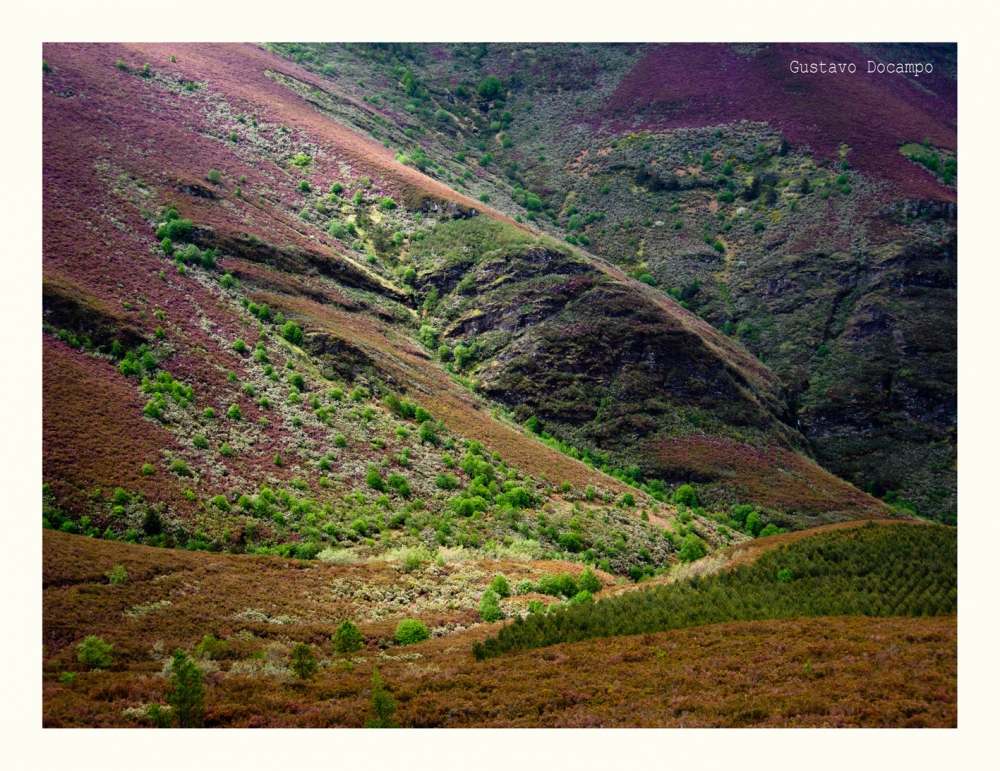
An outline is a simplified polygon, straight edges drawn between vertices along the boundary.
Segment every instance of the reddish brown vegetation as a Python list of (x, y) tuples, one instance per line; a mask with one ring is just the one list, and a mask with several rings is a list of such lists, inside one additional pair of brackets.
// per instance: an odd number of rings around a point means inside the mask
[(714, 437), (688, 435), (682, 438), (655, 440), (649, 443), (647, 451), (662, 473), (669, 476), (682, 467), (688, 475), (693, 471), (701, 482), (711, 483), (735, 502), (753, 500), (778, 509), (815, 516), (835, 512), (849, 512), (853, 518), (885, 517), (891, 511), (884, 504), (825, 471), (815, 464), (794, 452), (778, 447), (756, 447), (746, 443), (739, 444)]
[[(957, 149), (956, 80), (939, 66), (934, 74), (914, 81), (902, 76), (867, 74), (865, 61), (878, 56), (854, 46), (826, 44), (782, 44), (766, 46), (749, 55), (728, 45), (676, 44), (656, 48), (646, 55), (612, 95), (605, 110), (607, 118), (621, 121), (621, 130), (635, 131), (634, 115), (647, 127), (666, 128), (716, 125), (741, 120), (764, 120), (779, 128), (792, 145), (809, 145), (814, 157), (835, 159), (841, 142), (852, 148), (848, 159), (855, 168), (890, 181), (904, 196), (933, 200), (954, 201), (956, 194), (900, 154), (896, 143), (928, 140), (937, 147)], [(790, 62), (855, 62), (858, 72), (852, 75), (803, 75), (790, 72)]]
[[(390, 565), (328, 566), (271, 558), (180, 552), (109, 543), (58, 533), (46, 533), (44, 568), (44, 725), (128, 726), (142, 723), (121, 714), (124, 709), (164, 701), (166, 681), (157, 676), (164, 656), (177, 647), (191, 648), (207, 633), (226, 640), (229, 650), (208, 675), (207, 724), (217, 726), (361, 726), (366, 718), (371, 668), (377, 664), (400, 706), (395, 718), (404, 726), (956, 726), (957, 618), (820, 618), (722, 624), (633, 637), (605, 639), (522, 652), (476, 664), (468, 650), (494, 626), (485, 625), (404, 648), (389, 647), (380, 659), (376, 640), (391, 637), (395, 620), (361, 625), (369, 646), (355, 655), (355, 668), (342, 668), (328, 643), (350, 603), (330, 601), (328, 588), (337, 577), (349, 575), (379, 588), (399, 579)], [(323, 665), (316, 679), (305, 683), (228, 673), (233, 663), (260, 653), (279, 663), (296, 640), (312, 644)], [(107, 673), (82, 673), (73, 646), (89, 633), (114, 643), (115, 662)], [(232, 614), (258, 607), (270, 616), (295, 615), (300, 619), (282, 624), (236, 620)], [(564, 567), (555, 563), (487, 563), (483, 568), (535, 573)], [(136, 618), (123, 618), (123, 610), (166, 598), (172, 605)], [(467, 611), (424, 616), (425, 623), (471, 623), (474, 615)], [(102, 575), (118, 563), (126, 567), (130, 582), (114, 586)], [(72, 684), (58, 683), (61, 671), (79, 671)]]

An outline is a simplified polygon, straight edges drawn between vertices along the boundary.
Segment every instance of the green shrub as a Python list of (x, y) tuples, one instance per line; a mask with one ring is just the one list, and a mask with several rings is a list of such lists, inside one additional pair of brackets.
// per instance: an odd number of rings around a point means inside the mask
[(380, 474), (377, 465), (373, 463), (368, 465), (368, 470), (366, 476), (366, 482), (369, 487), (378, 491), (383, 492), (385, 491), (385, 483)]
[(543, 602), (539, 600), (536, 599), (529, 601), (528, 608), (529, 613), (533, 614), (540, 613), (544, 612), (545, 606)]
[(595, 594), (601, 591), (604, 586), (591, 568), (587, 568), (581, 575), (577, 584), (581, 590)]
[(674, 503), (685, 505), (689, 507), (693, 507), (698, 505), (698, 498), (692, 486), (688, 485), (681, 485), (675, 492), (673, 496)]
[(390, 197), (383, 197), (380, 203), (381, 207), (385, 210), (394, 210), (397, 206), (396, 202)]
[(238, 421), (242, 419), (242, 413), (238, 405), (238, 404), (233, 403), (227, 411), (227, 415), (231, 420)]
[(407, 645), (423, 641), (429, 639), (430, 634), (427, 628), (421, 621), (414, 619), (403, 619), (398, 624), (395, 633), (395, 639), (399, 645)]
[(337, 629), (332, 639), (334, 650), (338, 653), (349, 653), (361, 650), (364, 644), (364, 639), (359, 629), (350, 621), (343, 621)]
[(290, 667), (295, 674), (300, 679), (309, 679), (315, 676), (318, 669), (318, 663), (316, 658), (313, 654), (310, 646), (299, 641), (294, 647), (292, 651)]
[(128, 582), (128, 574), (122, 565), (116, 565), (113, 570), (106, 573), (105, 574), (111, 584), (116, 585)]
[(635, 507), (635, 499), (632, 493), (625, 493), (622, 497), (620, 502), (622, 507)]
[(778, 571), (777, 576), (777, 580), (781, 582), (788, 582), (792, 581), (794, 577), (792, 571), (788, 568), (783, 568)]
[(480, 98), (490, 101), (502, 100), (504, 97), (504, 90), (503, 85), (499, 78), (493, 75), (489, 75), (478, 85), (477, 92)]
[(234, 453), (229, 444), (224, 442), (220, 447), (219, 454), (224, 457), (230, 458), (234, 456)]
[(458, 481), (454, 474), (445, 472), (437, 474), (435, 481), (436, 486), (443, 490), (450, 490), (458, 488)]
[(494, 622), (502, 619), (502, 613), (499, 604), (499, 595), (491, 589), (487, 589), (482, 597), (478, 607), (478, 611), (482, 619), (487, 622)]
[(763, 529), (764, 525), (762, 520), (757, 512), (753, 510), (747, 517), (745, 528), (746, 534), (757, 537)]
[(761, 530), (758, 537), (768, 537), (774, 535), (780, 534), (782, 531), (778, 526), (772, 523), (770, 523)]
[(529, 579), (524, 579), (517, 584), (517, 594), (522, 595), (532, 593), (535, 591), (535, 586)]
[(397, 707), (396, 702), (384, 687), (384, 682), (376, 667), (373, 667), (373, 672), (371, 680), (373, 686), (370, 699), (370, 707), (374, 716), (365, 722), (365, 728), (391, 728), (396, 726), (392, 719)]
[(205, 696), (204, 673), (179, 649), (174, 652), (171, 669), (172, 673), (169, 682), (170, 690), (167, 697), (178, 725), (183, 728), (198, 727), (203, 724), (205, 713), (204, 700)]
[(92, 669), (105, 669), (111, 665), (113, 644), (107, 644), (99, 636), (89, 635), (77, 646), (77, 659)]
[(142, 474), (147, 476), (155, 473), (155, 469), (150, 463), (146, 463), (142, 465), (141, 472)]
[(180, 459), (176, 459), (171, 463), (170, 470), (179, 476), (186, 477), (193, 476), (193, 473), (183, 460)]
[(489, 588), (501, 598), (511, 597), (511, 590), (507, 579), (502, 575), (497, 575), (490, 584)]
[(212, 168), (206, 175), (206, 180), (213, 184), (217, 184), (221, 183), (221, 176), (220, 172)]
[(692, 562), (705, 556), (706, 550), (702, 541), (695, 534), (690, 534), (685, 537), (678, 555), (679, 559), (683, 562)]
[(282, 337), (289, 342), (295, 345), (301, 345), (303, 341), (303, 333), (300, 327), (293, 322), (289, 321), (283, 325), (281, 332)]
[(343, 448), (347, 446), (347, 440), (344, 434), (339, 434), (334, 438), (333, 442), (336, 447)]
[(301, 180), (298, 186), (299, 192), (307, 193), (312, 191), (310, 184), (305, 180)]
[(421, 564), (421, 559), (419, 553), (412, 551), (406, 553), (403, 563), (403, 572), (410, 573), (419, 569)]
[(438, 440), (434, 423), (430, 420), (426, 420), (419, 426), (418, 435), (421, 441), (427, 443), (435, 445), (437, 444)]
[(386, 481), (389, 487), (397, 491), (399, 495), (405, 498), (409, 497), (411, 493), (410, 487), (406, 478), (399, 474), (394, 473), (389, 475)]

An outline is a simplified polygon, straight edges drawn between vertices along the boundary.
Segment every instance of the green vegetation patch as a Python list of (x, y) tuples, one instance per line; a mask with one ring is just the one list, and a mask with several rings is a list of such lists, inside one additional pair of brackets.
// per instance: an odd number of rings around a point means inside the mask
[(593, 604), (581, 603), (565, 606), (555, 613), (534, 614), (505, 627), (496, 635), (472, 646), (477, 660), (498, 656), (510, 650), (529, 649), (593, 638), (641, 634), (722, 622), (839, 615), (906, 616), (949, 614), (957, 611), (957, 531), (949, 528), (927, 525), (869, 525), (860, 528), (822, 533), (767, 552), (754, 562), (705, 578), (696, 577), (642, 591), (629, 592)]

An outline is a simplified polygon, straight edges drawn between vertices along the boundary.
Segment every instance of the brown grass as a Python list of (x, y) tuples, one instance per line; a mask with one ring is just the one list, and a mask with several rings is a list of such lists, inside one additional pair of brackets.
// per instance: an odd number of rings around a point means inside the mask
[[(230, 651), (219, 661), (207, 664), (207, 724), (211, 726), (361, 726), (367, 716), (372, 666), (378, 666), (399, 705), (396, 720), (404, 726), (957, 726), (957, 617), (887, 618), (846, 617), (731, 623), (629, 637), (596, 640), (516, 653), (477, 664), (470, 653), (471, 644), (496, 628), (485, 624), (403, 648), (379, 649), (378, 638), (391, 636), (395, 619), (361, 625), (369, 646), (348, 658), (333, 654), (328, 639), (340, 617), (358, 610), (330, 597), (330, 588), (339, 577), (357, 579), (375, 591), (401, 582), (392, 565), (330, 566), (270, 558), (178, 552), (104, 542), (58, 533), (44, 534), (44, 640), (43, 721), (46, 726), (129, 726), (143, 723), (121, 713), (127, 708), (164, 701), (167, 685), (159, 673), (174, 647), (190, 648), (207, 633), (227, 641)], [(322, 664), (317, 678), (307, 682), (235, 673), (231, 668), (257, 653), (282, 672), (294, 641), (310, 642)], [(83, 672), (73, 647), (88, 633), (114, 643), (115, 662), (108, 672)], [(501, 570), (514, 577), (564, 569), (559, 563), (476, 563), (485, 575)], [(297, 615), (300, 620), (285, 624), (235, 620), (232, 615), (249, 607), (259, 608), (270, 616)], [(426, 623), (472, 623), (471, 612), (422, 615)], [(136, 618), (122, 617), (123, 610), (165, 599), (172, 605)], [(112, 587), (102, 573), (121, 563), (129, 573), (130, 582)], [(57, 682), (63, 671), (79, 672), (69, 685)]]

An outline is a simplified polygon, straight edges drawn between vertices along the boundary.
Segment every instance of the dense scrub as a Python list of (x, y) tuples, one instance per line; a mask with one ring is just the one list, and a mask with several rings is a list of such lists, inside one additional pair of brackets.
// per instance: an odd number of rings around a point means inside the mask
[(756, 561), (704, 579), (695, 578), (644, 591), (624, 594), (590, 605), (576, 605), (548, 614), (519, 619), (472, 649), (477, 659), (490, 658), (511, 650), (533, 648), (593, 638), (647, 633), (727, 621), (839, 615), (914, 616), (954, 613), (957, 608), (957, 532), (943, 527), (869, 524), (859, 529), (831, 531), (766, 552)]

